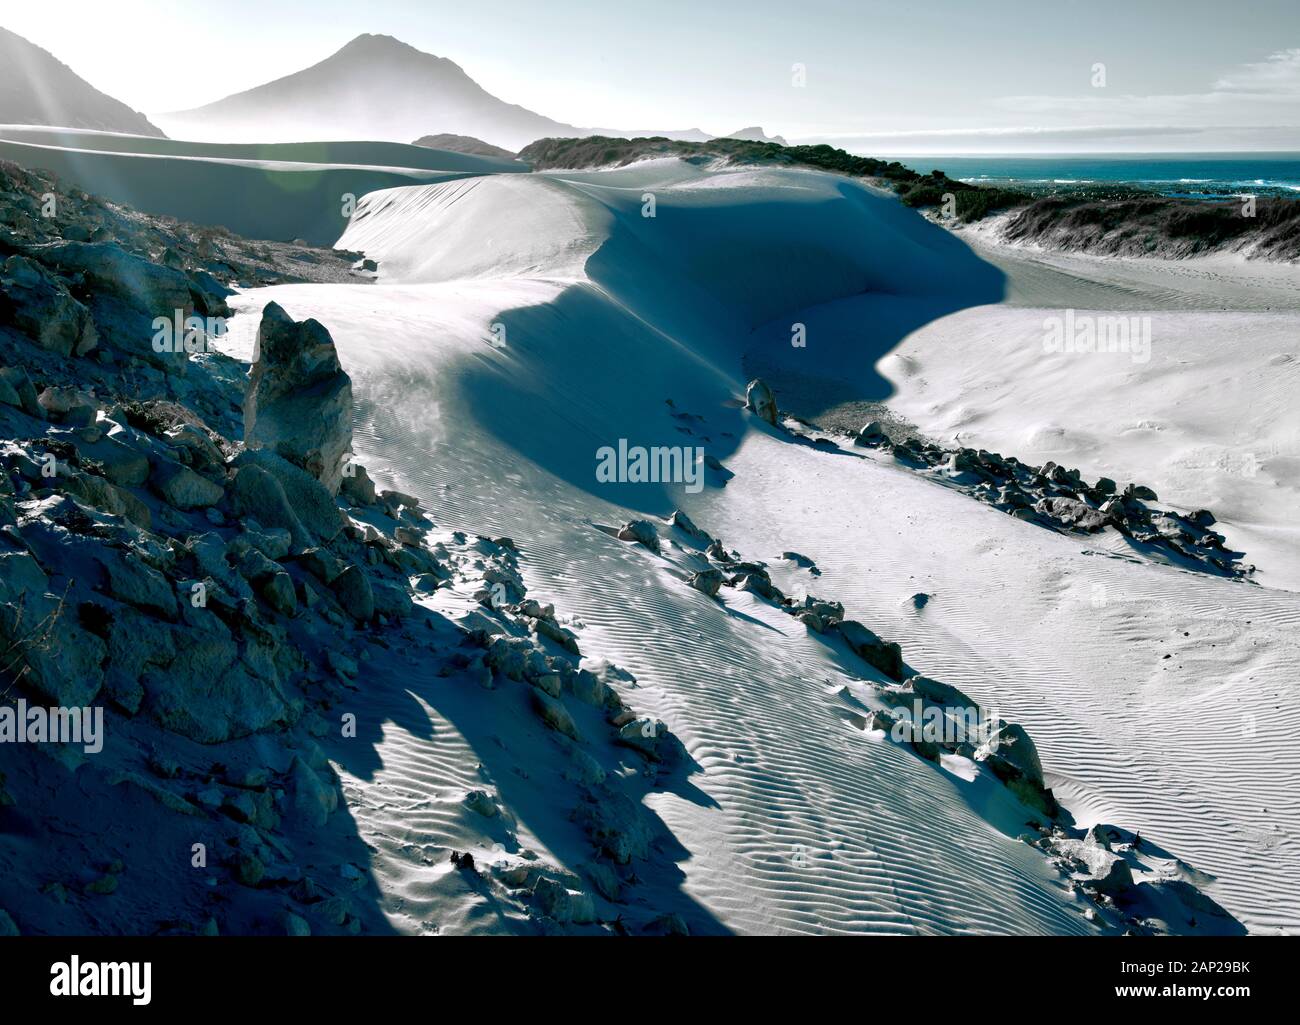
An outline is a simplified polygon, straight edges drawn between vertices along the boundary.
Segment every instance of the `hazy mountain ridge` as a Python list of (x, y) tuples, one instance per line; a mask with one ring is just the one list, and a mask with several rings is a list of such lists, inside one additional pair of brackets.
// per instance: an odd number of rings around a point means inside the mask
[(572, 132), (573, 127), (499, 99), (486, 91), (451, 60), (422, 52), (392, 37), (366, 34), (355, 38), (335, 54), (310, 67), (199, 108), (162, 115), (163, 121), (210, 139), (268, 139), (292, 136), (299, 141), (347, 137), (406, 142), (434, 131), (475, 137), (514, 150), (540, 135)]
[(162, 137), (163, 133), (142, 114), (96, 89), (47, 51), (13, 32), (0, 27), (0, 124), (40, 124)]
[[(714, 137), (699, 128), (676, 130), (581, 128), (505, 101), (488, 92), (451, 59), (429, 54), (391, 36), (362, 34), (324, 60), (305, 69), (198, 108), (158, 115), (174, 134), (215, 141), (308, 141), (349, 138), (404, 142), (429, 136), (468, 137), (513, 152), (542, 137), (599, 135), (623, 138), (659, 136), (679, 141), (704, 142)], [(747, 128), (736, 137), (767, 139), (759, 128)]]

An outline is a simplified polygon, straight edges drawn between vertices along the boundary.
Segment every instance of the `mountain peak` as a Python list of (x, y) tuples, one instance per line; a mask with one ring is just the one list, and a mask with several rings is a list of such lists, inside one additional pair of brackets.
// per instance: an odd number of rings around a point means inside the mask
[(351, 40), (339, 50), (338, 54), (363, 52), (370, 53), (382, 53), (398, 51), (421, 54), (423, 56), (435, 56), (424, 52), (390, 35), (380, 34), (362, 33)]
[(297, 72), (193, 110), (161, 116), (173, 131), (217, 141), (304, 141), (347, 138), (405, 142), (434, 133), (473, 136), (513, 152), (535, 138), (575, 134), (574, 128), (487, 94), (455, 61), (422, 51), (390, 35), (363, 33), (323, 60)]

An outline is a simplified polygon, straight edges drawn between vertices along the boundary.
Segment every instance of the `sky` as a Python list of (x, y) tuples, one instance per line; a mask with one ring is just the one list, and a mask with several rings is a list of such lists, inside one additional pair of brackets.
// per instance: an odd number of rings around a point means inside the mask
[(1300, 0), (1253, 0), (1235, 7), (1218, 0), (887, 0), (661, 0), (641, 5), (622, 0), (315, 0), (53, 0), (43, 5), (11, 2), (0, 8), (0, 24), (50, 51), (93, 85), (148, 115), (193, 108), (322, 61), (361, 32), (388, 34), (459, 64), (489, 92), (553, 118), (585, 127), (670, 130), (696, 128), (722, 135), (753, 124), (792, 140), (827, 140), (860, 151), (883, 153), (1197, 151), (1256, 149), (1300, 150)]

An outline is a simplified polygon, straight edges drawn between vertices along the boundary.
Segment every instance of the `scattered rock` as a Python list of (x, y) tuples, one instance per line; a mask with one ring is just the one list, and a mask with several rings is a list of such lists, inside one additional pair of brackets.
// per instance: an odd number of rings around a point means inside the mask
[(0, 323), (8, 323), (33, 338), (41, 348), (65, 357), (86, 354), (96, 347), (98, 336), (89, 311), (73, 297), (63, 284), (38, 263), (21, 255), (15, 255), (8, 258), (0, 268)]
[(773, 393), (767, 384), (760, 379), (754, 379), (747, 385), (745, 408), (770, 424), (777, 425), (779, 413)]
[(355, 565), (349, 565), (331, 582), (330, 587), (342, 608), (360, 623), (368, 623), (375, 616), (375, 604), (374, 595), (369, 578), (361, 568)]
[(900, 646), (893, 642), (886, 642), (857, 621), (845, 620), (837, 624), (838, 631), (850, 649), (865, 661), (891, 679), (901, 682), (903, 678), (903, 666)]
[(476, 789), (468, 792), (463, 801), (467, 808), (486, 818), (496, 818), (499, 812), (496, 804), (487, 792)]
[(711, 568), (690, 574), (687, 581), (690, 586), (715, 599), (725, 578), (719, 570)]
[(225, 492), (222, 486), (177, 463), (169, 461), (160, 461), (153, 469), (150, 482), (155, 491), (170, 505), (183, 511), (207, 508), (216, 504), (224, 498)]
[(618, 531), (616, 536), (619, 540), (638, 543), (656, 553), (660, 552), (660, 544), (657, 532), (653, 524), (644, 520), (635, 520), (624, 524)]
[(853, 444), (862, 447), (879, 447), (890, 442), (890, 438), (879, 421), (873, 420), (864, 425), (854, 438)]

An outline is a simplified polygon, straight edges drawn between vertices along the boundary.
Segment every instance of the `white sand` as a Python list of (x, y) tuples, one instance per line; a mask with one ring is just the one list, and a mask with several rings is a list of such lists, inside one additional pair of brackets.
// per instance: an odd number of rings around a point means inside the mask
[[(593, 527), (680, 507), (746, 556), (771, 560), (788, 548), (813, 556), (824, 574), (773, 572), (784, 589), (843, 600), (852, 616), (902, 643), (908, 663), (1023, 722), (1037, 741), (1052, 786), (1082, 824), (1102, 819), (1131, 828), (1200, 870), (1193, 879), (1255, 932), (1299, 926), (1295, 676), (1300, 657), (1294, 526), (1296, 461), (1280, 451), (1246, 479), (1221, 462), (1244, 442), (1285, 446), (1294, 429), (1294, 365), (1270, 360), (1296, 347), (1293, 314), (1170, 313), (1161, 299), (1153, 360), (1137, 370), (1100, 359), (1070, 367), (1041, 353), (1042, 310), (995, 304), (1001, 280), (959, 240), (873, 193), (811, 171), (713, 172), (660, 162), (614, 172), (455, 181), (371, 194), (341, 242), (381, 261), (378, 286), (284, 286), (239, 297), (250, 315), (270, 298), (331, 328), (361, 404), (360, 457), (421, 497), (440, 526), (514, 535), (532, 593), (578, 621), (582, 647), (637, 674), (636, 706), (663, 717), (700, 765), (691, 790), (646, 795), (673, 835), (680, 875), (655, 879), (667, 908), (686, 898), (718, 927), (742, 931), (1089, 932), (1082, 906), (1039, 854), (1016, 840), (1026, 816), (1001, 787), (959, 763), (941, 770), (848, 724), (861, 665), (843, 665), (798, 623), (740, 592), (717, 605), (685, 586), (672, 565)], [(1210, 506), (1260, 569), (1260, 587), (1125, 559), (1116, 540), (1067, 538), (1015, 520), (880, 459), (816, 451), (759, 428), (735, 409), (747, 350), (771, 355), (794, 321), (809, 326), (808, 349), (781, 358), (883, 398), (924, 428), (1033, 460), (1048, 458), (1152, 485), (1171, 503)], [(499, 931), (509, 927), (454, 884), (426, 848), (457, 844), (491, 860), (492, 840), (441, 809), (473, 782), (474, 749), (492, 729), (424, 667), (379, 668), (367, 685), (378, 709), (394, 708), (372, 777), (349, 777), (349, 808), (370, 843), (390, 919), (402, 930)], [(594, 478), (595, 449), (623, 437), (640, 444), (703, 444), (737, 474), (725, 489), (599, 485)], [(568, 865), (579, 846), (545, 768), (510, 789), (510, 805), (533, 849)], [(397, 714), (414, 696), (433, 720), (428, 735)], [(252, 315), (235, 320), (235, 345), (256, 327)], [(672, 408), (704, 417), (686, 435)], [(485, 340), (491, 323), (506, 324), (504, 348)], [(656, 193), (657, 217), (641, 217), (644, 192)], [(1154, 286), (1137, 277), (1123, 287), (1144, 297)], [(922, 611), (908, 600), (917, 591), (934, 596)]]

